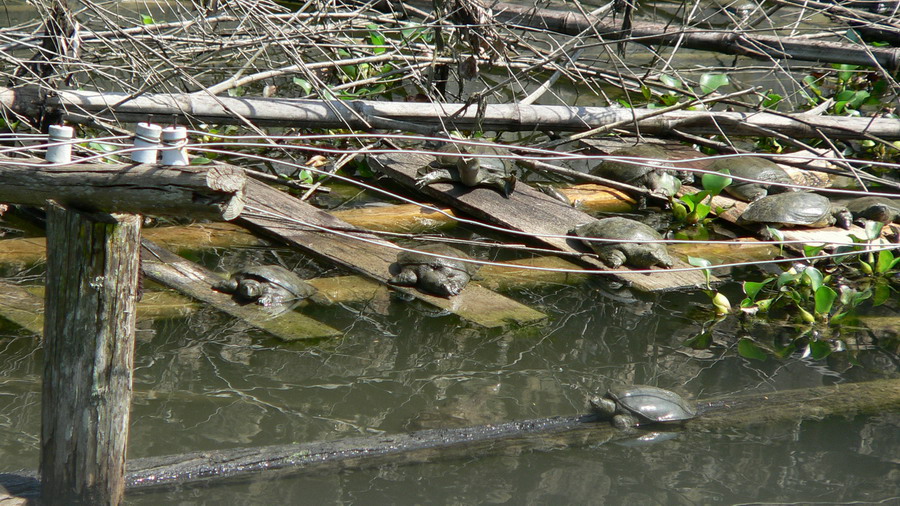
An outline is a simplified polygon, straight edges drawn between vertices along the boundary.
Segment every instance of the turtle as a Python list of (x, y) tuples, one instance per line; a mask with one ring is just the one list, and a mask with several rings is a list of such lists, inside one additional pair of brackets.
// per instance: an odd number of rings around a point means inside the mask
[(580, 238), (593, 238), (612, 239), (614, 242), (590, 241), (582, 241), (596, 252), (602, 261), (613, 268), (617, 268), (624, 264), (641, 268), (655, 265), (668, 268), (675, 263), (669, 255), (664, 244), (660, 243), (634, 242), (630, 243), (624, 241), (643, 241), (662, 240), (661, 235), (655, 230), (647, 225), (627, 218), (617, 217), (613, 217), (592, 221), (575, 227), (573, 231)]
[[(853, 218), (846, 207), (834, 204), (826, 197), (812, 192), (793, 192), (765, 196), (749, 204), (737, 221), (739, 225), (756, 224), (772, 226), (787, 225), (799, 225), (812, 228), (819, 228), (831, 226), (835, 224), (845, 229), (849, 229)], [(770, 236), (764, 227), (762, 234), (766, 237)]]
[[(787, 172), (778, 165), (768, 159), (748, 156), (720, 158), (714, 160), (707, 167), (710, 171), (722, 172), (727, 170), (729, 175), (738, 177), (788, 185), (795, 183)], [(748, 202), (753, 202), (769, 194), (788, 192), (796, 189), (786, 186), (773, 186), (765, 184), (732, 179), (732, 183), (724, 188), (727, 193), (737, 199)]]
[(468, 255), (457, 249), (444, 244), (431, 244), (419, 247), (417, 251), (402, 251), (398, 254), (395, 269), (399, 271), (396, 275), (389, 279), (388, 283), (400, 286), (414, 286), (425, 292), (440, 296), (447, 297), (458, 295), (476, 275), (478, 269), (477, 265), (465, 261), (428, 255), (422, 252), (464, 259), (471, 259)]
[[(496, 155), (508, 155), (509, 153), (499, 148), (484, 145), (474, 146), (448, 144), (440, 149), (442, 153), (431, 166), (421, 168), (415, 184), (420, 188), (431, 184), (443, 182), (458, 182), (469, 187), (487, 187), (495, 189), (503, 196), (508, 198), (515, 188), (516, 178), (510, 169), (506, 159), (492, 157)], [(484, 157), (478, 155), (489, 155)]]
[(854, 199), (846, 203), (846, 206), (854, 218), (876, 221), (886, 224), (894, 222), (900, 222), (900, 201), (890, 199), (886, 197), (871, 196)]
[(276, 265), (246, 266), (231, 275), (230, 279), (226, 280), (214, 285), (213, 289), (224, 293), (233, 294), (238, 301), (246, 303), (255, 303), (265, 307), (276, 306), (299, 301), (313, 295), (316, 289), (286, 268)]
[(681, 186), (682, 182), (678, 176), (682, 177), (686, 183), (694, 182), (691, 172), (679, 172), (672, 164), (665, 161), (668, 157), (666, 152), (662, 147), (651, 144), (643, 144), (611, 151), (608, 155), (623, 158), (645, 158), (649, 160), (637, 160), (630, 162), (615, 160), (605, 160), (589, 171), (593, 175), (602, 177), (648, 189), (651, 193), (665, 197), (674, 196)]
[(675, 392), (656, 387), (643, 385), (617, 386), (609, 389), (604, 396), (594, 396), (589, 400), (593, 413), (606, 419), (610, 419), (614, 426), (621, 429), (654, 423), (678, 423), (694, 418), (696, 414), (696, 409)]

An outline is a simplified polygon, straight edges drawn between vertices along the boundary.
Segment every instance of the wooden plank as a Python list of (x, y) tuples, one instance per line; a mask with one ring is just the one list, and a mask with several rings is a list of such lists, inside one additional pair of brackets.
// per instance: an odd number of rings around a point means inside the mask
[[(372, 279), (385, 283), (390, 276), (389, 267), (396, 259), (396, 251), (391, 244), (373, 235), (360, 231), (351, 232), (354, 237), (339, 235), (341, 231), (356, 230), (352, 225), (270, 186), (250, 180), (245, 190), (246, 207), (238, 223), (267, 234), (307, 252), (324, 257)], [(522, 323), (535, 321), (545, 318), (544, 314), (471, 282), (462, 293), (449, 299), (428, 295), (413, 289), (398, 287), (394, 288), (480, 325), (488, 327), (502, 326), (511, 321)]]
[[(469, 188), (456, 184), (442, 183), (430, 185), (421, 189), (423, 193), (476, 218), (530, 235), (532, 239), (561, 251), (582, 253), (588, 250), (576, 239), (571, 237), (565, 238), (541, 237), (547, 235), (566, 235), (575, 226), (595, 219), (587, 214), (552, 198), (524, 184), (519, 184), (508, 199), (493, 190), (481, 188)], [(701, 271), (686, 271), (672, 272), (665, 269), (656, 269), (651, 273), (631, 273), (625, 266), (610, 274), (642, 291), (661, 291), (706, 285), (706, 279)], [(415, 188), (415, 179), (419, 168), (429, 164), (434, 159), (429, 155), (396, 153), (376, 156), (370, 158), (374, 168), (411, 188)], [(584, 255), (578, 260), (595, 269), (609, 269), (592, 255)], [(674, 268), (691, 268), (688, 264), (676, 259)]]
[(145, 275), (154, 280), (189, 296), (212, 305), (221, 310), (275, 336), (284, 341), (340, 336), (340, 331), (295, 311), (288, 311), (274, 317), (262, 307), (252, 304), (240, 305), (233, 301), (232, 296), (212, 290), (212, 285), (223, 279), (201, 266), (172, 253), (145, 239), (143, 243), (142, 258), (142, 268)]

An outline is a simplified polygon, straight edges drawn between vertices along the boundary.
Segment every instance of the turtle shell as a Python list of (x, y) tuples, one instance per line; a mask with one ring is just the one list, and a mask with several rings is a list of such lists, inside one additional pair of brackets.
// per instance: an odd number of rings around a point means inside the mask
[(463, 261), (446, 258), (442, 258), (418, 253), (421, 251), (442, 255), (466, 259), (470, 258), (467, 254), (453, 247), (443, 244), (430, 244), (416, 248), (420, 251), (403, 251), (398, 254), (397, 259), (397, 263), (401, 268), (406, 267), (413, 267), (424, 265), (459, 271), (467, 273), (470, 277), (474, 276), (478, 269), (478, 265)]
[(696, 416), (696, 410), (679, 395), (671, 391), (651, 386), (637, 385), (611, 388), (606, 395), (615, 402), (620, 409), (636, 416), (643, 421), (654, 422), (675, 422), (687, 420)]
[(249, 279), (255, 280), (264, 283), (268, 283), (284, 289), (292, 295), (298, 298), (304, 298), (308, 297), (313, 293), (314, 289), (293, 272), (283, 267), (276, 265), (263, 265), (259, 266), (252, 266), (244, 268), (236, 272), (232, 276), (232, 280), (239, 284), (243, 281)]
[[(787, 172), (774, 162), (764, 158), (746, 156), (742, 157), (719, 158), (713, 161), (707, 168), (712, 171), (721, 172), (726, 169), (730, 175), (738, 177), (782, 184), (794, 184), (793, 180)], [(725, 187), (725, 191), (735, 198), (746, 201), (753, 201), (770, 194), (790, 191), (787, 187), (770, 185), (734, 179), (731, 184)]]
[(766, 196), (750, 204), (741, 215), (740, 220), (747, 223), (759, 223), (778, 224), (801, 225), (809, 227), (825, 227), (833, 224), (832, 205), (828, 198), (818, 194), (806, 192), (792, 192)]
[(589, 172), (594, 175), (646, 188), (654, 192), (673, 196), (681, 186), (681, 182), (676, 178), (677, 169), (670, 163), (658, 160), (665, 160), (668, 156), (665, 150), (657, 145), (646, 144), (620, 149), (610, 152), (610, 156), (656, 159), (657, 161), (629, 162), (614, 160), (605, 160)]
[[(638, 267), (648, 267), (654, 265), (669, 267), (674, 263), (668, 253), (664, 243), (638, 243), (585, 241), (585, 244), (595, 251), (605, 263), (615, 268), (622, 264), (615, 259), (620, 253), (624, 255), (626, 259), (624, 263)], [(644, 241), (661, 240), (662, 236), (650, 226), (630, 219), (619, 217), (612, 217), (599, 220), (595, 220), (575, 227), (574, 231), (577, 236), (584, 238), (591, 238), (612, 239), (620, 241)]]

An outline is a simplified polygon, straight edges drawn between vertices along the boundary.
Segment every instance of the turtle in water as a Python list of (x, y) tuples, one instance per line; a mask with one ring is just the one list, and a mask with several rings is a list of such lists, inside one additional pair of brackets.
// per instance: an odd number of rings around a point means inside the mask
[(494, 155), (509, 155), (507, 151), (491, 146), (474, 146), (447, 144), (439, 150), (444, 154), (440, 155), (434, 163), (437, 167), (424, 167), (419, 171), (419, 175), (416, 180), (416, 186), (421, 187), (440, 182), (457, 182), (469, 187), (488, 187), (494, 189), (507, 198), (514, 190), (516, 182), (516, 176), (511, 172), (507, 159), (492, 157)]
[[(827, 227), (836, 224), (842, 228), (849, 229), (852, 221), (852, 216), (846, 207), (832, 204), (828, 198), (815, 193), (805, 192), (793, 192), (765, 196), (748, 205), (738, 220), (738, 224), (756, 224), (772, 226), (789, 225), (798, 225), (813, 228)], [(766, 232), (762, 232), (765, 237), (770, 235)]]
[(855, 219), (863, 219), (877, 221), (886, 224), (894, 222), (900, 222), (900, 201), (894, 200), (886, 197), (874, 196), (856, 198), (846, 203), (846, 206)]
[(213, 289), (224, 293), (233, 294), (238, 301), (245, 303), (255, 303), (265, 307), (276, 306), (292, 303), (312, 296), (317, 290), (294, 273), (283, 267), (276, 265), (248, 266), (234, 273), (230, 278), (215, 285)]
[[(713, 161), (707, 168), (712, 171), (722, 172), (726, 169), (731, 176), (788, 185), (795, 183), (787, 172), (778, 165), (768, 159), (756, 157), (741, 157), (719, 158)], [(732, 183), (724, 188), (727, 193), (737, 199), (748, 202), (753, 202), (767, 195), (789, 191), (795, 191), (795, 189), (785, 186), (773, 186), (766, 184), (732, 179)]]
[(622, 386), (610, 388), (604, 396), (594, 396), (589, 400), (594, 413), (606, 419), (610, 419), (615, 426), (621, 429), (654, 423), (675, 423), (685, 421), (696, 417), (696, 410), (679, 395), (671, 391), (651, 386), (636, 385), (632, 386)]
[(474, 278), (478, 269), (477, 265), (465, 261), (428, 255), (423, 252), (463, 259), (471, 259), (468, 255), (457, 249), (444, 244), (432, 244), (419, 247), (417, 251), (403, 251), (399, 253), (395, 265), (399, 272), (389, 279), (388, 283), (400, 286), (414, 286), (425, 292), (444, 297), (455, 296), (463, 290), (470, 280)]
[(674, 165), (665, 161), (668, 157), (666, 151), (660, 146), (649, 144), (644, 144), (611, 151), (610, 156), (633, 158), (644, 158), (648, 160), (637, 160), (630, 162), (615, 160), (605, 160), (591, 170), (590, 174), (647, 189), (653, 194), (668, 198), (674, 196), (681, 186), (682, 182), (678, 176), (680, 175), (686, 183), (694, 182), (691, 172), (679, 172)]
[(639, 242), (630, 243), (625, 241), (648, 241), (661, 240), (662, 236), (655, 230), (647, 225), (630, 219), (619, 217), (613, 217), (592, 221), (575, 227), (573, 231), (580, 238), (592, 238), (611, 239), (613, 242), (597, 241), (582, 241), (597, 253), (601, 260), (612, 268), (617, 268), (624, 264), (640, 268), (649, 267), (655, 265), (668, 268), (675, 264), (663, 243)]

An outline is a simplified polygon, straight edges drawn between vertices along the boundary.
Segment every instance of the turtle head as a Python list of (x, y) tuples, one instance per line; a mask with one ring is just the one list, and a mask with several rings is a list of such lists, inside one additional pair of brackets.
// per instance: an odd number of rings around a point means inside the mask
[(419, 277), (418, 286), (424, 290), (430, 293), (446, 297), (454, 296), (459, 294), (467, 284), (470, 278), (468, 273), (455, 269), (450, 269), (440, 268), (438, 269), (430, 269), (422, 271)]
[(675, 195), (681, 187), (681, 181), (668, 171), (654, 171), (648, 174), (646, 185), (651, 193), (665, 197), (671, 197)]
[(256, 280), (252, 279), (245, 279), (240, 282), (236, 293), (243, 299), (252, 300), (256, 299), (263, 294), (263, 284)]
[(228, 279), (215, 284), (212, 288), (217, 291), (228, 294), (233, 294), (237, 292), (239, 284), (237, 280), (233, 279)]
[(834, 217), (836, 225), (840, 227), (848, 230), (851, 228), (853, 217), (849, 210), (845, 207), (841, 206), (833, 206), (832, 210), (832, 214)]
[(613, 417), (617, 409), (617, 406), (615, 402), (607, 397), (602, 397), (598, 395), (594, 395), (589, 400), (590, 405), (594, 413), (605, 418)]
[(418, 282), (418, 277), (416, 273), (413, 269), (405, 268), (397, 274), (389, 279), (388, 283), (395, 285), (402, 286), (415, 286)]

